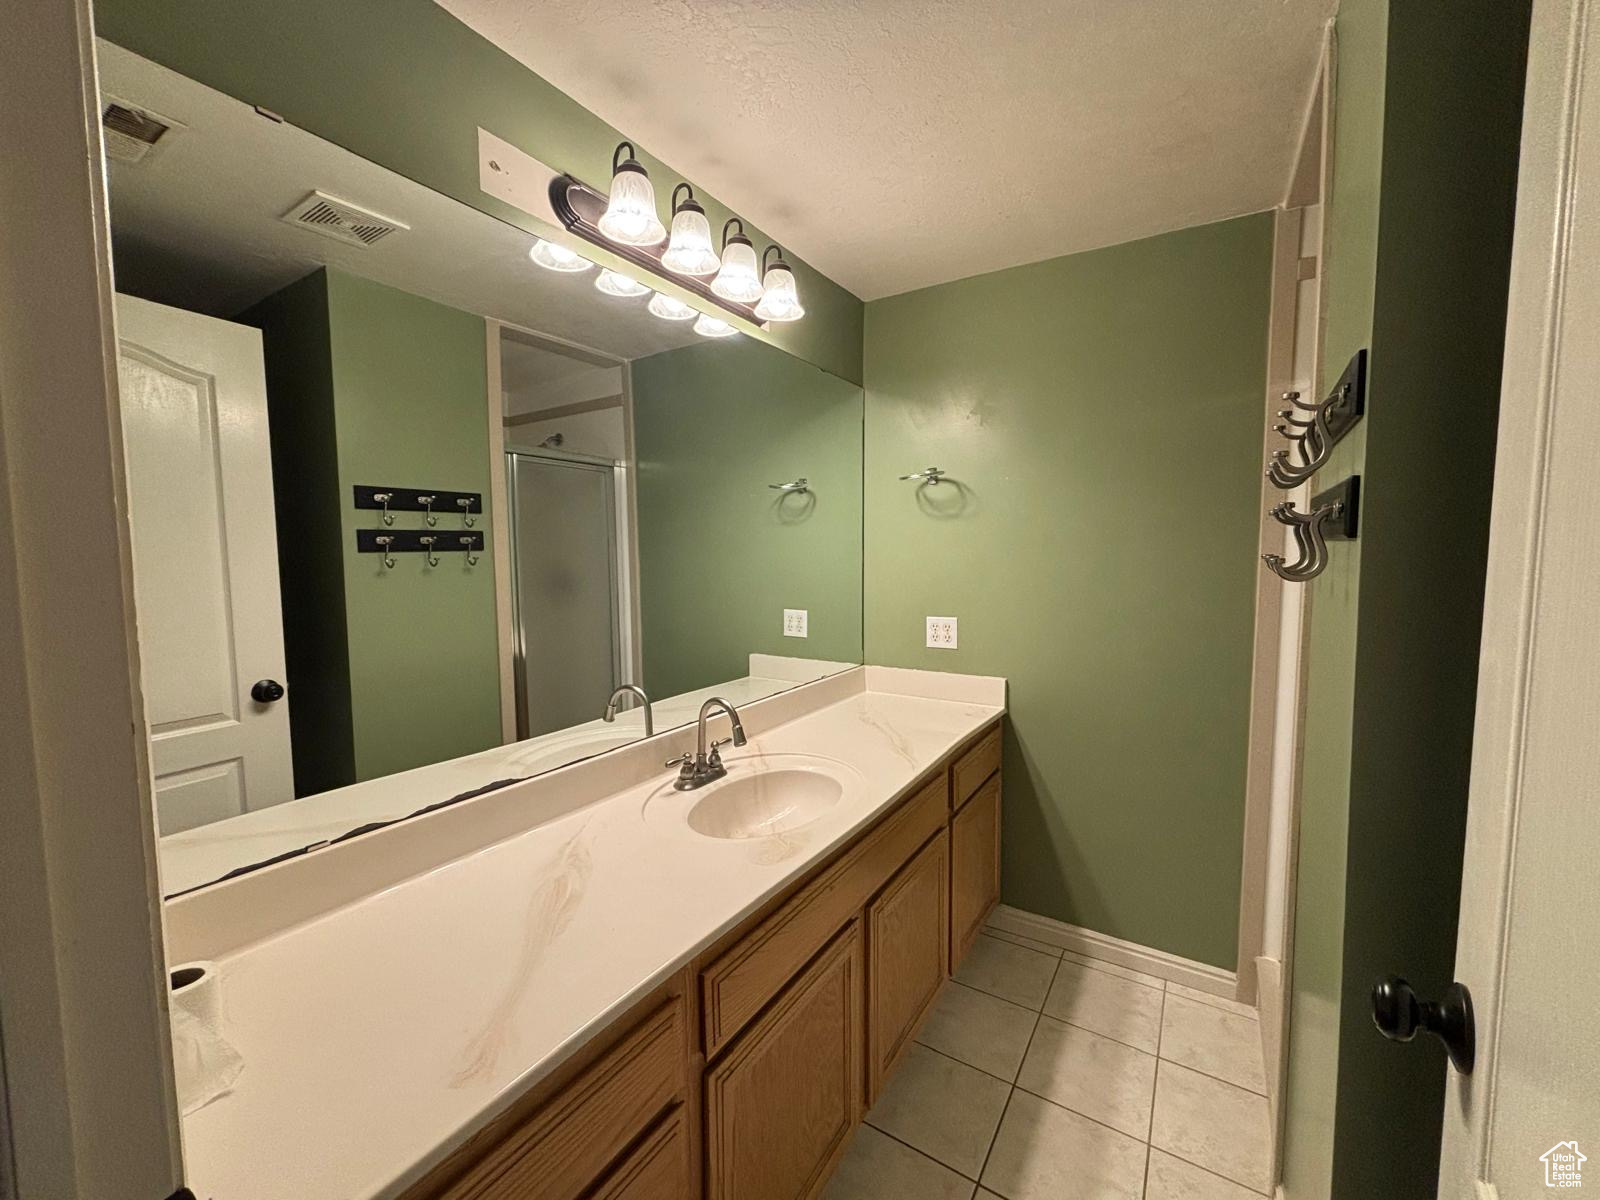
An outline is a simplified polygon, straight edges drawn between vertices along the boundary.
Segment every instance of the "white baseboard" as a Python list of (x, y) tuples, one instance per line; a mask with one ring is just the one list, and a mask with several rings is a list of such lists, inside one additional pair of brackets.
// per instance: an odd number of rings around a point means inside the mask
[(1237, 983), (1236, 973), (1002, 904), (989, 919), (992, 925), (1078, 954), (1108, 962), (1231, 1000), (1235, 998)]

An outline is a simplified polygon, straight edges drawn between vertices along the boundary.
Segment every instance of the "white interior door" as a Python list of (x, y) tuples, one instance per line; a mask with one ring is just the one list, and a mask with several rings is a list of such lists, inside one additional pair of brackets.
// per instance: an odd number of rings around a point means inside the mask
[(262, 680), (286, 687), (264, 368), (259, 330), (126, 296), (118, 296), (119, 373), (139, 635), (160, 830), (164, 835), (293, 798), (288, 699), (256, 700), (251, 691)]
[(1590, 0), (1535, 0), (1524, 127), (1456, 975), (1472, 992), (1478, 1029), (1476, 1066), (1468, 1077), (1451, 1070), (1447, 1091), (1439, 1196), (1506, 1200), (1566, 1193), (1587, 1174), (1591, 1190), (1600, 1186), (1600, 922), (1600, 641), (1600, 271), (1600, 115), (1594, 110), (1600, 26)]

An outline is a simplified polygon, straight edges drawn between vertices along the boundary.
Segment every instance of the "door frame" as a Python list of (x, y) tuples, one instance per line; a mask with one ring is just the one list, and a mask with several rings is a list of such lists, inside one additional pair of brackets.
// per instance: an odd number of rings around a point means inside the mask
[(18, 0), (10, 37), (0, 40), (0, 100), (30, 119), (0, 126), (0, 160), (31, 167), (0, 177), (0, 430), (0, 676), (7, 680), (0, 732), (0, 934), (0, 1013), (15, 1189), (21, 1195), (91, 1200), (164, 1200), (182, 1181), (181, 1133), (171, 1058), (161, 904), (157, 882), (153, 795), (140, 681), (116, 375), (110, 244), (90, 1)]
[[(1455, 977), (1471, 985), (1476, 1029), (1476, 1064), (1470, 1077), (1448, 1070), (1440, 1164), (1440, 1195), (1492, 1197), (1491, 1124), (1498, 1070), (1497, 1031), (1502, 1001), (1515, 852), (1529, 782), (1527, 758), (1535, 668), (1534, 653), (1540, 619), (1564, 605), (1559, 582), (1566, 564), (1546, 562), (1545, 539), (1573, 520), (1571, 512), (1554, 511), (1550, 501), (1558, 403), (1557, 373), (1577, 190), (1582, 91), (1600, 68), (1586, 52), (1596, 14), (1589, 0), (1534, 0), (1530, 37), (1497, 440)], [(1589, 398), (1568, 395), (1567, 408), (1583, 409)], [(1566, 438), (1588, 436), (1569, 422)]]

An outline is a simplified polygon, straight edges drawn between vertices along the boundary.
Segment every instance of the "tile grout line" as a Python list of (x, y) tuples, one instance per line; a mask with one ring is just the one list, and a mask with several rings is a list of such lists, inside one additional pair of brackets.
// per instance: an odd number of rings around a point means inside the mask
[(1266, 1093), (1237, 1083), (1236, 1082), (1200, 1069), (1178, 1060), (1162, 1056), (1158, 1056), (1161, 1061), (1201, 1076), (1260, 1099), (1267, 1099)]
[(1148, 1121), (1145, 1142), (1145, 1163), (1144, 1180), (1141, 1190), (1141, 1200), (1147, 1196), (1151, 1161), (1153, 1156), (1153, 1127), (1160, 1068), (1162, 1059), (1160, 1054), (1164, 1038), (1165, 1008), (1168, 992), (1164, 987), (1157, 1031), (1156, 1068), (1152, 1075), (1150, 1116)]
[[(1085, 955), (1078, 952), (1051, 946), (1052, 953), (1040, 950), (1034, 952), (1108, 975), (1158, 991), (1164, 991), (1169, 981), (1163, 978)], [(986, 927), (982, 932), (990, 936), (999, 935), (1002, 940), (1026, 936), (1011, 933), (1005, 929), (993, 930)], [(1033, 946), (1013, 941), (1009, 943), (1024, 949), (1033, 949)], [(1046, 943), (1034, 941), (1038, 945), (1050, 945)]]
[[(1002, 1128), (1012, 1100), (1018, 1090), (1017, 1084), (1013, 1081), (1005, 1103), (1002, 1108), (999, 1120), (996, 1125), (978, 1173), (978, 1186), (983, 1187), (983, 1176)], [(1018, 1066), (1018, 1079), (1030, 1051), (1043, 1013), (1042, 1008), (1035, 1015), (1035, 1021), (1021, 1060)], [(1052, 974), (1050, 984), (1046, 991), (1046, 1002), (1059, 972), (1060, 961), (1058, 958), (1056, 967)], [(973, 1199), (976, 1200), (976, 1188)], [(1004, 1195), (997, 1191), (996, 1195)]]
[(914, 1044), (950, 1061), (966, 1067), (982, 1074), (986, 1077), (1005, 1084), (1009, 1087), (1015, 1086), (1015, 1081), (994, 1074), (965, 1060), (919, 1040), (914, 1039)]
[(1260, 1197), (1266, 1200), (1267, 1193), (1258, 1192), (1255, 1188), (1221, 1173), (1211, 1168), (1206, 1167), (1168, 1149), (1152, 1146), (1151, 1150), (1160, 1149), (1164, 1155), (1181, 1162), (1215, 1179), (1221, 1180), (1245, 1191), (1253, 1197)]
[(863, 1124), (877, 1133), (912, 1151), (921, 1157), (962, 1179), (977, 1185), (978, 1181), (939, 1159), (930, 1153), (920, 1148), (889, 1131), (883, 1129), (864, 1119)]

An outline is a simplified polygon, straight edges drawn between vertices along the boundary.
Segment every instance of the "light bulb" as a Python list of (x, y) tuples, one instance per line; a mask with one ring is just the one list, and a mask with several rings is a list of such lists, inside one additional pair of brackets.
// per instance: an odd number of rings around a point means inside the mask
[[(693, 276), (711, 275), (719, 269), (720, 260), (713, 247), (710, 226), (702, 206), (694, 199), (692, 189), (688, 183), (679, 183), (673, 192), (671, 238), (668, 246), (661, 258), (662, 265), (673, 272)], [(688, 193), (681, 203), (678, 196), (680, 191)]]
[[(735, 216), (724, 225), (721, 267), (711, 286), (711, 290), (722, 298), (739, 303), (752, 304), (762, 297), (762, 288), (757, 269), (757, 260), (751, 241), (744, 235), (742, 221)], [(729, 236), (729, 228), (738, 224), (740, 233)]]
[(785, 322), (797, 320), (804, 316), (804, 309), (799, 300), (795, 278), (780, 249), (776, 246), (768, 246), (761, 258), (765, 265), (768, 255), (776, 251), (778, 256), (775, 262), (765, 268), (762, 297), (755, 307), (754, 314), (761, 321)]
[[(635, 159), (633, 145), (625, 140), (616, 147), (613, 158), (613, 177), (606, 210), (598, 222), (599, 231), (611, 240), (620, 244), (639, 246), (654, 246), (666, 238), (666, 231), (657, 214), (654, 191), (644, 167)], [(620, 159), (624, 147), (628, 152), (627, 160)]]
[(688, 320), (699, 315), (697, 310), (675, 298), (658, 292), (653, 296), (648, 305), (648, 311), (654, 315), (663, 319), (675, 321)]
[(626, 275), (604, 267), (597, 277), (595, 283), (596, 289), (606, 294), (619, 297), (636, 297), (648, 293), (651, 289)]
[(703, 336), (715, 338), (731, 336), (739, 332), (736, 328), (724, 320), (705, 314), (700, 314), (693, 327), (694, 332)]
[(588, 271), (594, 264), (563, 245), (537, 238), (529, 251), (529, 257), (536, 265), (555, 271), (572, 273)]

